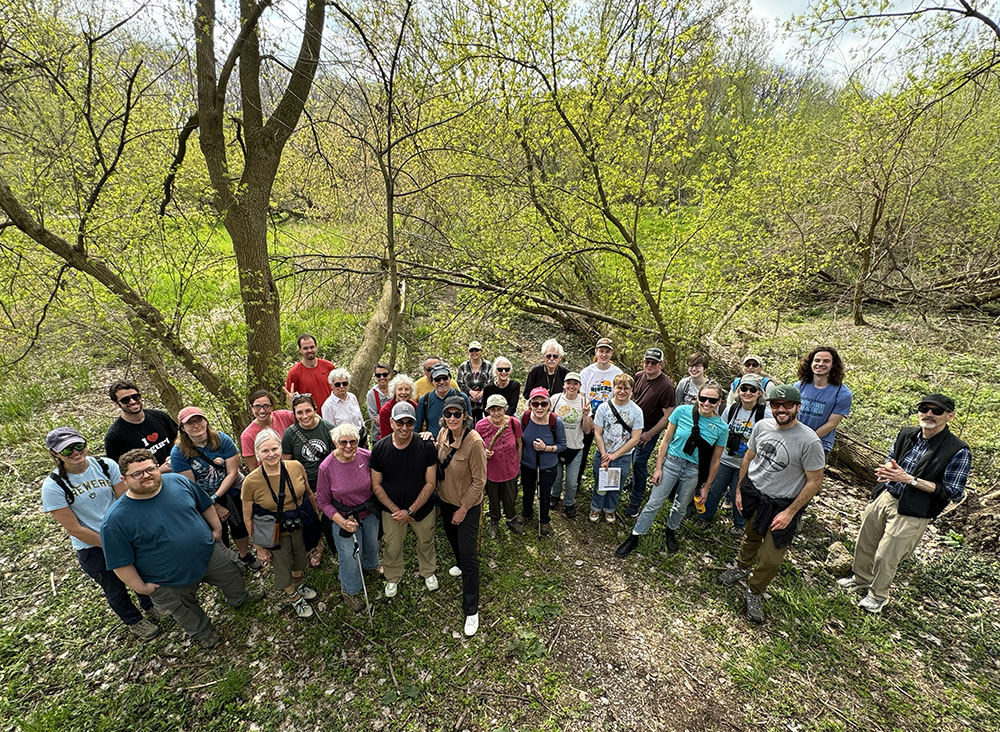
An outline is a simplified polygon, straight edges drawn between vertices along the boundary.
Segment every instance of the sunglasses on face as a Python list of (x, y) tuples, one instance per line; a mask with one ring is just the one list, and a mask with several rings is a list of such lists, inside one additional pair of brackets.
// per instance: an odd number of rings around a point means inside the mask
[(374, 374), (377, 379), (387, 378), (390, 375), (387, 373), (376, 373)]
[(561, 357), (557, 354), (548, 354), (544, 356), (546, 360), (557, 360)]
[(75, 443), (64, 448), (58, 451), (58, 454), (67, 457), (71, 455), (75, 452), (81, 452), (86, 449), (86, 445), (85, 441), (80, 443)]
[(775, 409), (779, 409), (785, 411), (791, 410), (798, 405), (794, 402), (770, 402), (770, 406), (773, 412)]
[(741, 392), (750, 393), (756, 393), (760, 390), (756, 386), (748, 385), (742, 385), (738, 388)]
[(744, 363), (744, 367), (745, 366), (749, 368), (755, 368), (759, 367), (760, 364), (754, 361), (749, 361)]
[(447, 419), (457, 419), (462, 418), (464, 413), (460, 411), (449, 410), (443, 413), (443, 416)]
[(936, 416), (942, 416), (946, 410), (940, 407), (933, 406), (926, 404), (922, 404), (917, 407), (917, 411), (922, 414), (929, 412), (933, 413)]
[(433, 379), (434, 383), (438, 383), (451, 381), (449, 376), (440, 376)]
[(404, 419), (398, 420), (394, 420), (398, 426), (403, 427), (412, 427), (416, 422), (412, 419)]
[(119, 403), (124, 404), (128, 404), (133, 402), (137, 402), (141, 400), (141, 395), (138, 393), (134, 393), (136, 394), (127, 395), (119, 399)]
[(496, 371), (502, 373), (507, 373), (511, 371), (511, 367), (496, 367)]
[(360, 442), (356, 439), (352, 439), (350, 440), (339, 440), (337, 444), (341, 447), (357, 446)]
[(530, 401), (530, 406), (534, 408), (543, 408), (549, 406), (549, 401)]
[(698, 395), (698, 400), (703, 403), (716, 404), (720, 401), (720, 397), (711, 397), (702, 395)]
[(143, 470), (138, 470), (127, 474), (127, 478), (128, 477), (134, 480), (138, 480), (142, 478), (147, 475), (153, 475), (158, 471), (158, 467), (153, 466)]
[(332, 386), (336, 388), (344, 387), (348, 386), (349, 382), (345, 381), (341, 382), (334, 382), (333, 381)]

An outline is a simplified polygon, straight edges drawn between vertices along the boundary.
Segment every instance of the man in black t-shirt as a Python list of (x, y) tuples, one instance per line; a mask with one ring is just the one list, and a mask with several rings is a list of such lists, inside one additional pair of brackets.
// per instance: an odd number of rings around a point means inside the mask
[(382, 505), (382, 524), (384, 536), (383, 561), (386, 597), (395, 597), (404, 567), (402, 549), (408, 526), (412, 527), (416, 537), (419, 571), (429, 591), (438, 590), (434, 537), (435, 515), (432, 497), (436, 481), (437, 454), (433, 443), (414, 437), (415, 410), (409, 402), (401, 402), (394, 405), (390, 420), (392, 434), (379, 440), (373, 448), (370, 459), (373, 492)]
[(139, 389), (132, 381), (118, 380), (109, 387), (109, 398), (121, 409), (121, 414), (110, 427), (105, 436), (105, 455), (116, 461), (125, 453), (133, 449), (144, 448), (152, 452), (161, 473), (170, 472), (170, 451), (177, 435), (177, 423), (165, 412), (153, 409), (144, 409)]

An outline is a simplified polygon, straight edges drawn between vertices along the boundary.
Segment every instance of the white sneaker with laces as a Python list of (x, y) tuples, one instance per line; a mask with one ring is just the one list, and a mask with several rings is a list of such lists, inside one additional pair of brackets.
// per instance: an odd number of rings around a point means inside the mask
[(880, 613), (888, 602), (888, 599), (880, 600), (869, 593), (868, 595), (859, 602), (859, 608), (873, 614)]
[(452, 566), (448, 571), (449, 575), (453, 577), (460, 577), (462, 574), (462, 570), (457, 566)]
[(396, 596), (398, 589), (398, 583), (392, 582), (386, 582), (384, 593), (387, 598), (391, 598)]
[(479, 626), (479, 616), (477, 612), (476, 614), (472, 615), (466, 617), (464, 628), (464, 634), (470, 637), (476, 634)]
[(433, 574), (425, 578), (425, 585), (428, 591), (434, 591), (438, 590), (439, 584), (435, 574)]
[(841, 578), (837, 580), (837, 585), (843, 590), (851, 592), (860, 592), (867, 593), (868, 589), (868, 586), (861, 583), (856, 576), (853, 575)]

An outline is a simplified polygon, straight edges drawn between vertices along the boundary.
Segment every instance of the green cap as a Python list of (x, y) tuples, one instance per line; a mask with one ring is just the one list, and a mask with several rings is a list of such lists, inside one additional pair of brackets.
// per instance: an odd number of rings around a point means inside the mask
[(779, 385), (772, 388), (767, 396), (767, 401), (788, 401), (797, 403), (801, 403), (801, 395), (799, 390), (793, 385)]

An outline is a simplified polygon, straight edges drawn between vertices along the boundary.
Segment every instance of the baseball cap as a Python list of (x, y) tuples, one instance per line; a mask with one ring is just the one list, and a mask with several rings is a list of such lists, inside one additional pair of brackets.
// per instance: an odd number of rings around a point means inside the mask
[(413, 405), (406, 401), (401, 402), (397, 402), (393, 407), (391, 411), (391, 419), (398, 421), (403, 418), (415, 419), (415, 411)]
[(574, 380), (582, 384), (582, 378), (579, 372), (571, 371), (566, 374), (564, 381)]
[(477, 341), (473, 341), (469, 343), (468, 349), (469, 351), (476, 350), (483, 350), (481, 343)]
[(801, 403), (801, 395), (799, 389), (792, 385), (779, 385), (772, 388), (767, 396), (767, 401), (788, 401)]
[(606, 347), (614, 350), (612, 342), (610, 338), (603, 337), (598, 340), (594, 348)]
[(500, 394), (493, 394), (486, 400), (486, 408), (499, 407), (506, 409), (508, 405), (507, 400)]
[(446, 398), (443, 406), (443, 410), (454, 409), (459, 409), (463, 412), (467, 411), (466, 403), (463, 397), (455, 395), (453, 395)]
[(539, 386), (532, 389), (529, 395), (529, 401), (537, 397), (543, 397), (549, 399), (550, 395), (548, 390), (544, 387)]
[(921, 399), (920, 404), (929, 404), (941, 407), (942, 408), (949, 412), (955, 412), (955, 403), (953, 399), (941, 393), (930, 393)]
[(654, 360), (658, 362), (663, 362), (663, 353), (661, 349), (653, 347), (646, 350), (644, 354), (644, 359)]
[(749, 361), (756, 361), (763, 369), (763, 362), (762, 358), (758, 355), (752, 354), (748, 354), (742, 359), (741, 363), (744, 364)]
[(748, 373), (740, 377), (738, 387), (745, 384), (754, 386), (761, 390), (763, 387), (762, 379), (760, 375), (752, 373)]
[(57, 452), (73, 444), (88, 442), (79, 431), (70, 427), (58, 427), (49, 432), (46, 437), (46, 445), (48, 449)]
[(189, 406), (180, 410), (177, 420), (179, 424), (184, 424), (194, 417), (199, 416), (208, 420), (204, 413), (199, 407)]
[(451, 376), (450, 370), (447, 366), (442, 363), (439, 363), (432, 367), (431, 372), (431, 379), (433, 380), (441, 376)]

